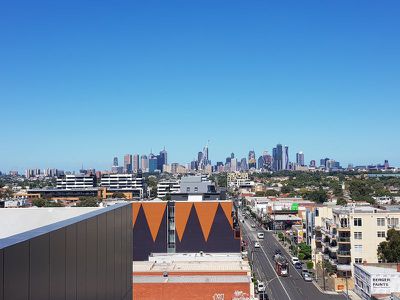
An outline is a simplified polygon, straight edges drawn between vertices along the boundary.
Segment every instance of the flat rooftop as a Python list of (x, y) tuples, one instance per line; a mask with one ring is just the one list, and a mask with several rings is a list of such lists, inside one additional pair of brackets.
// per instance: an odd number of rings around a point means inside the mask
[(4, 208), (0, 209), (0, 239), (2, 239), (28, 231), (62, 221), (101, 209), (101, 207), (68, 207), (46, 208), (37, 208), (34, 207), (30, 208)]
[(250, 267), (247, 261), (242, 260), (241, 254), (225, 253), (217, 253), (209, 254), (205, 253), (202, 255), (198, 253), (190, 253), (186, 254), (169, 254), (159, 255), (157, 254), (149, 257), (149, 261), (133, 261), (133, 272), (147, 273), (149, 275), (153, 273), (157, 274), (165, 272), (207, 272), (208, 274), (224, 272), (235, 273), (235, 272), (243, 274), (250, 272)]
[(395, 263), (383, 263), (379, 264), (365, 264), (367, 265), (362, 264), (358, 264), (357, 267), (358, 267), (367, 273), (371, 275), (392, 275), (392, 277), (395, 273), (399, 278), (400, 276), (400, 272), (397, 271), (397, 264)]

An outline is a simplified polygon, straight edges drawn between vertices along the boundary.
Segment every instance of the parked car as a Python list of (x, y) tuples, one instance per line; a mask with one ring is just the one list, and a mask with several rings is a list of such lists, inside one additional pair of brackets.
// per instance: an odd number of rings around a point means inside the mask
[(260, 239), (264, 239), (264, 233), (262, 232), (258, 232), (257, 235), (258, 238)]
[(302, 265), (303, 266), (301, 262), (296, 262), (294, 265), (295, 268), (298, 269), (302, 269)]
[(307, 272), (308, 273), (304, 273), (303, 277), (306, 282), (311, 282), (312, 280), (312, 279), (311, 275)]
[(305, 275), (310, 275), (308, 270), (306, 269), (302, 269), (301, 274), (304, 278)]
[(257, 288), (258, 293), (260, 293), (264, 292), (266, 288), (264, 283), (262, 281), (258, 281)]
[(277, 254), (281, 254), (281, 250), (277, 248), (276, 250), (275, 248), (275, 256)]
[(296, 257), (292, 257), (291, 260), (292, 264), (295, 265), (298, 261), (299, 263), (299, 259)]
[(260, 243), (259, 242), (255, 242), (254, 244), (254, 248), (260, 248)]

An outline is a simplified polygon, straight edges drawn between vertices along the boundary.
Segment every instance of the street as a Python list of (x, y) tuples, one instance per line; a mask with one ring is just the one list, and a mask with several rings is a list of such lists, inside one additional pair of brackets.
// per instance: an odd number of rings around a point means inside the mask
[[(248, 243), (248, 254), (249, 260), (253, 260), (253, 271), (258, 279), (262, 280), (266, 285), (266, 291), (270, 300), (289, 300), (308, 299), (317, 300), (321, 299), (325, 300), (346, 299), (345, 295), (334, 295), (322, 293), (312, 282), (306, 282), (289, 261), (289, 277), (281, 277), (277, 275), (274, 269), (274, 263), (273, 258), (276, 249), (280, 249), (283, 255), (290, 261), (290, 256), (280, 244), (276, 240), (273, 236), (273, 233), (262, 228), (251, 228), (251, 224), (254, 224), (253, 220), (245, 219), (245, 223), (241, 223), (243, 239)], [(264, 239), (257, 239), (257, 233), (261, 231), (264, 232)], [(254, 241), (259, 241), (261, 248), (254, 248)]]

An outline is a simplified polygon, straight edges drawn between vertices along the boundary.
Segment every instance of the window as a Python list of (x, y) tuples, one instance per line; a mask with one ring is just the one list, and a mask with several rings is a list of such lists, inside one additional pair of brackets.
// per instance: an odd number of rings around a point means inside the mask
[(354, 239), (359, 240), (363, 239), (362, 238), (362, 232), (354, 232)]
[(393, 227), (398, 227), (399, 223), (399, 219), (397, 218), (389, 218), (388, 221), (388, 226)]
[(362, 258), (355, 258), (355, 263), (358, 264), (362, 263)]
[(362, 245), (354, 245), (354, 248), (355, 252), (362, 252)]
[(188, 192), (190, 192), (190, 187), (187, 187), (186, 190)]
[(385, 231), (378, 231), (377, 234), (378, 237), (381, 238), (385, 238)]
[(198, 188), (197, 185), (194, 189), (195, 192), (198, 192)]
[(360, 218), (354, 218), (354, 226), (362, 226), (362, 219)]
[(385, 226), (385, 218), (377, 218), (377, 226)]

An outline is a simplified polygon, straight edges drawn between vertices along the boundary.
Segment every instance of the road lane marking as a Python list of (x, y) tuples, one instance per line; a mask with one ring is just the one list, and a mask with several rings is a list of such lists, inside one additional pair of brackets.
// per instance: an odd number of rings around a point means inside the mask
[[(275, 271), (275, 269), (270, 260), (268, 256), (263, 248), (264, 247), (260, 247), (260, 248), (264, 254), (269, 264), (274, 271)], [(281, 280), (278, 275), (278, 277), (277, 278), (283, 289), (285, 293), (289, 299), (290, 300), (292, 300), (288, 292), (284, 286)], [(247, 227), (249, 226), (247, 225), (249, 224), (245, 223)]]

